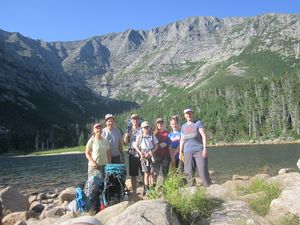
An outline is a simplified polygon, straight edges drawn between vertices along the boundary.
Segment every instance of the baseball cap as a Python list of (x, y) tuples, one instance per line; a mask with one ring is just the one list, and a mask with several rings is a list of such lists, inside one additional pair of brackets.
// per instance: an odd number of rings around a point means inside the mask
[(192, 112), (194, 111), (190, 108), (186, 108), (184, 111), (184, 113)]
[(139, 114), (132, 114), (131, 117), (131, 119), (140, 117), (137, 115)]
[(164, 122), (162, 118), (157, 118), (156, 121), (156, 123), (160, 122)]
[(113, 114), (106, 114), (105, 117), (105, 121), (111, 118), (115, 120), (115, 116), (114, 118)]
[(144, 121), (143, 123), (142, 121), (141, 127), (143, 128), (151, 125), (149, 123), (148, 121)]
[(102, 127), (103, 126), (99, 123), (96, 123), (93, 127), (94, 129), (98, 127)]

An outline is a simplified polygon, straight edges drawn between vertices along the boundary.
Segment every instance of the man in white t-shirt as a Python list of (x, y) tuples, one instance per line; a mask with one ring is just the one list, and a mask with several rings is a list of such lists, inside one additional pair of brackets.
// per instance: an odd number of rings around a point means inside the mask
[(106, 126), (103, 130), (102, 132), (102, 136), (107, 140), (110, 146), (111, 154), (111, 163), (120, 164), (120, 163), (124, 163), (124, 156), (122, 142), (122, 136), (121, 132), (119, 128), (115, 127), (115, 118), (112, 114), (108, 114), (105, 116), (105, 120)]

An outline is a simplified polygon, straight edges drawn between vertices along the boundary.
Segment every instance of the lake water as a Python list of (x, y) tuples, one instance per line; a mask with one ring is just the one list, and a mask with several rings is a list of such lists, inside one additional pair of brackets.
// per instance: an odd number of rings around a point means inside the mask
[[(0, 157), (0, 189), (4, 188), (8, 186), (13, 186), (20, 191), (28, 193), (39, 191), (53, 191), (57, 189), (61, 190), (67, 187), (76, 185), (87, 178), (87, 161), (84, 154), (74, 154), (72, 155), (44, 156), (26, 157)], [(217, 183), (221, 183), (231, 178), (233, 174), (246, 175), (254, 175), (258, 173), (269, 173), (271, 176), (277, 174), (278, 170), (282, 168), (292, 168), (297, 170), (296, 164), (300, 156), (300, 144), (282, 144), (280, 145), (264, 145), (242, 146), (209, 147), (209, 169), (212, 169), (217, 173), (211, 177)]]

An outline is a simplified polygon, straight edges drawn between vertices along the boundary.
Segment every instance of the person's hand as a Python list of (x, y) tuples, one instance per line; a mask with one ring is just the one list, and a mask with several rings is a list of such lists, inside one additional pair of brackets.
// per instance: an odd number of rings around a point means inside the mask
[(159, 146), (160, 148), (164, 148), (167, 147), (167, 144), (164, 142), (160, 143)]
[(96, 169), (97, 167), (97, 163), (95, 161), (91, 161), (91, 166)]
[(205, 149), (204, 148), (202, 152), (202, 156), (204, 159), (208, 158), (208, 153), (206, 148)]

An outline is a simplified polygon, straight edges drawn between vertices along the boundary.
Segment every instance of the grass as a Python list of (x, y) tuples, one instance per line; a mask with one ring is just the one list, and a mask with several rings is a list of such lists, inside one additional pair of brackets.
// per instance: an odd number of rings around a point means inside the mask
[(163, 185), (158, 185), (153, 189), (149, 193), (149, 197), (152, 199), (160, 198), (164, 198), (172, 207), (175, 211), (179, 217), (181, 224), (193, 224), (195, 220), (202, 218), (209, 218), (211, 215), (214, 209), (220, 207), (222, 201), (218, 199), (214, 199), (207, 196), (203, 188), (197, 188), (194, 193), (187, 193), (186, 184), (184, 176), (180, 174), (170, 173), (166, 179)]
[(242, 195), (244, 195), (258, 193), (264, 193), (262, 194), (258, 194), (256, 198), (252, 198), (247, 201), (252, 209), (259, 215), (261, 216), (265, 216), (269, 210), (270, 204), (272, 200), (278, 198), (282, 190), (278, 184), (274, 183), (268, 183), (265, 181), (261, 179), (255, 179), (250, 182), (248, 186), (244, 187), (240, 187), (236, 190)]
[(77, 147), (63, 148), (55, 149), (42, 151), (38, 151), (27, 153), (27, 155), (38, 156), (46, 155), (57, 154), (62, 154), (75, 152), (79, 152), (84, 153), (85, 149), (85, 146), (75, 146)]
[(288, 214), (279, 219), (276, 223), (276, 225), (299, 225), (300, 223), (300, 217), (298, 215), (292, 214)]

